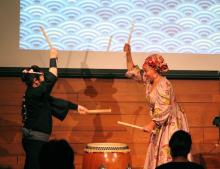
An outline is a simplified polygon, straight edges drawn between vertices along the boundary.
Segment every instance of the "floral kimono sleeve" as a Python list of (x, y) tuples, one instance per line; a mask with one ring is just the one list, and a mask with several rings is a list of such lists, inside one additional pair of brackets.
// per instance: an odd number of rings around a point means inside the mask
[(171, 85), (168, 81), (164, 81), (157, 85), (159, 85), (156, 89), (156, 98), (154, 107), (152, 111), (152, 115), (153, 119), (152, 119), (156, 124), (159, 127), (166, 123), (171, 113), (172, 106), (171, 105)]
[(129, 78), (133, 79), (140, 82), (141, 81), (143, 81), (143, 72), (139, 67), (138, 65), (137, 65), (133, 67), (132, 70), (126, 72), (125, 76)]

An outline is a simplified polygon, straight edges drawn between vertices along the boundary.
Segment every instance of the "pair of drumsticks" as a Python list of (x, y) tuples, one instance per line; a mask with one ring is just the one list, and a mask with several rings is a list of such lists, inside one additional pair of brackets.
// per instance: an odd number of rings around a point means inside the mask
[[(121, 125), (123, 125), (129, 127), (136, 128), (137, 129), (144, 130), (144, 128), (140, 126), (128, 123), (119, 121), (117, 123)], [(134, 21), (133, 21), (131, 26), (129, 35), (127, 43), (130, 44), (131, 39), (133, 31), (134, 31)], [(109, 40), (107, 51), (109, 51), (111, 43), (112, 37), (112, 35)]]
[[(130, 29), (130, 33), (129, 34), (127, 43), (130, 44), (131, 39), (133, 31), (134, 31), (134, 21), (133, 21)], [(107, 51), (111, 50), (110, 49), (111, 44), (113, 35), (111, 35), (109, 39), (108, 46), (107, 47)]]

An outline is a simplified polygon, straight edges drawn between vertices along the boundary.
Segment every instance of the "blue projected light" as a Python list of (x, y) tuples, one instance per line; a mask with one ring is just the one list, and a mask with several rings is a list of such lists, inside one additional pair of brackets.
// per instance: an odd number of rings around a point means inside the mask
[(49, 50), (48, 44), (40, 30), (40, 26), (44, 27), (53, 45), (60, 50), (74, 50), (81, 51), (85, 50), (96, 51), (123, 51), (124, 42), (126, 43), (130, 34), (132, 23), (134, 23), (134, 27), (131, 40), (132, 52), (152, 52), (175, 53), (220, 54), (220, 4), (219, 0), (193, 0), (191, 1), (183, 0), (184, 1), (176, 0), (120, 0), (33, 0), (20, 0), (20, 48), (31, 50)]

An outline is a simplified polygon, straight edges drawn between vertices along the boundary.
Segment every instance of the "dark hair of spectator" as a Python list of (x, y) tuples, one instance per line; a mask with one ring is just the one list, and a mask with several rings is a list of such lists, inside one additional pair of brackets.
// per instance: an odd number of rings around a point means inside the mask
[(175, 132), (172, 136), (169, 142), (169, 146), (171, 150), (171, 156), (174, 158), (179, 156), (183, 156), (187, 158), (187, 156), (191, 149), (192, 141), (190, 134), (188, 132), (181, 130), (179, 130)]
[(74, 169), (74, 151), (66, 140), (50, 140), (50, 141), (43, 145), (39, 155), (39, 161), (40, 169)]

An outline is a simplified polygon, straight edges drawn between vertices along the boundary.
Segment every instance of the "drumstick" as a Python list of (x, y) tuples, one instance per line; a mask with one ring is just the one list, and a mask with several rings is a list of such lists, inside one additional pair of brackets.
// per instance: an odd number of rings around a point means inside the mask
[(139, 126), (128, 123), (123, 122), (119, 121), (116, 123), (130, 127), (136, 128), (142, 130), (145, 128)]
[[(123, 122), (119, 121), (116, 123), (130, 127), (136, 128), (142, 130), (144, 130), (144, 127), (142, 127), (128, 123)], [(155, 134), (157, 132), (154, 130), (151, 132)]]
[(52, 44), (45, 30), (41, 25), (40, 28), (40, 29), (44, 36), (51, 50), (53, 48)]
[(112, 34), (109, 39), (108, 48), (107, 46), (107, 51), (111, 50), (110, 49), (111, 44), (112, 40)]
[(111, 112), (111, 109), (96, 109), (92, 110), (88, 110), (87, 113), (104, 113)]
[(133, 20), (132, 24), (129, 35), (128, 40), (128, 42), (126, 43), (130, 44), (131, 39), (133, 31), (134, 31), (134, 22)]

